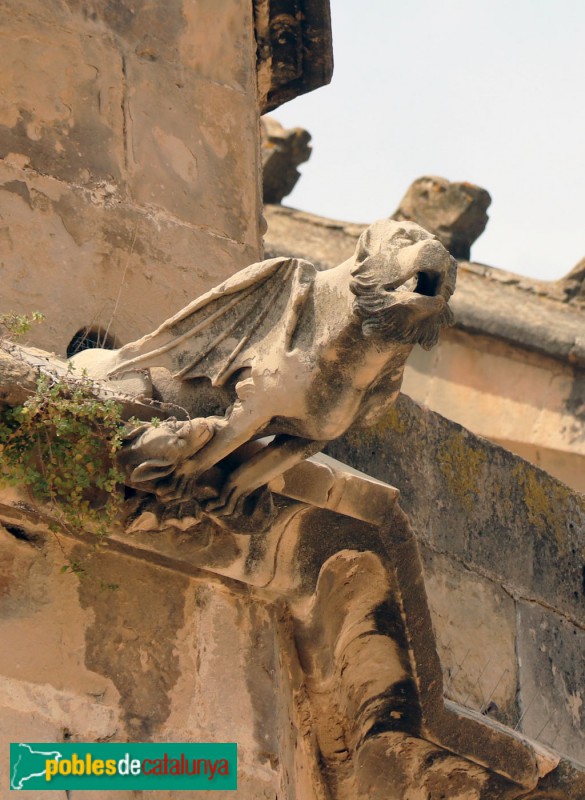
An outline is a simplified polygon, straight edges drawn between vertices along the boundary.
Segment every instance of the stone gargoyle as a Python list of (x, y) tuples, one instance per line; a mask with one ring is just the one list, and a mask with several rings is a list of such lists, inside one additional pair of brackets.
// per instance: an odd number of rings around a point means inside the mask
[[(367, 418), (395, 400), (400, 390), (406, 359), (416, 343), (429, 350), (436, 343), (440, 329), (453, 321), (448, 301), (455, 287), (456, 262), (438, 240), (415, 223), (380, 220), (364, 231), (351, 258), (334, 268), (320, 271), (309, 262), (294, 258), (275, 258), (251, 265), (197, 299), (150, 334), (115, 351), (86, 350), (72, 360), (92, 376), (148, 387), (147, 369), (167, 368), (174, 382), (189, 383), (188, 421), (166, 420), (155, 427), (148, 422), (129, 433), (121, 458), (130, 486), (155, 494), (161, 503), (196, 501), (204, 513), (216, 518), (243, 513), (247, 497), (247, 512), (258, 502), (267, 483), (345, 432), (355, 420)], [(262, 446), (249, 444), (265, 437), (274, 437)], [(209, 407), (219, 408), (220, 413), (208, 413)]]

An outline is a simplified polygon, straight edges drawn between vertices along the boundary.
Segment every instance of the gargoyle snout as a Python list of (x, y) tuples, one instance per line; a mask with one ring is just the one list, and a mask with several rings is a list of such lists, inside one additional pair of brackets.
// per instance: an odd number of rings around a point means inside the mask
[(454, 290), (456, 263), (450, 254), (437, 239), (425, 239), (399, 251), (398, 258), (401, 266), (413, 276), (417, 277), (416, 293), (428, 296), (443, 296), (447, 301)]

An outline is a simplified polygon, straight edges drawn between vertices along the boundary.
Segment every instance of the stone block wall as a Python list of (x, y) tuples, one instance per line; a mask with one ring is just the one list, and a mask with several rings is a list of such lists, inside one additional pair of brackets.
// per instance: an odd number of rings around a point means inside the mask
[[(556, 496), (554, 484), (535, 488), (518, 457), (496, 462), (493, 476), (482, 458), (482, 442), (463, 431), (445, 430), (440, 418), (404, 401), (386, 429), (397, 432), (394, 461), (385, 454), (374, 460), (376, 469), (391, 465), (404, 487), (404, 504), (410, 504), (426, 561), (424, 577), (417, 544), (393, 488), (321, 455), (275, 479), (276, 515), (269, 530), (242, 537), (209, 521), (184, 529), (185, 520), (167, 518), (156, 533), (142, 513), (128, 529), (113, 531), (107, 548), (88, 550), (89, 537), (49, 531), (45, 511), (31, 507), (17, 491), (3, 494), (0, 513), (0, 635), (5, 646), (0, 655), (0, 741), (238, 741), (239, 797), (243, 799), (353, 797), (425, 797), (454, 787), (479, 800), (542, 798), (547, 787), (559, 798), (581, 800), (585, 784), (580, 771), (515, 734), (515, 728), (580, 761), (583, 755), (580, 712), (582, 631), (578, 603), (565, 609), (562, 596), (573, 584), (573, 571), (559, 578), (563, 550), (581, 536), (576, 525), (565, 538), (548, 515), (551, 504), (574, 525), (584, 507), (576, 495)], [(530, 525), (544, 543), (539, 560), (555, 581), (545, 588), (539, 576), (513, 571), (531, 564)], [(472, 495), (494, 496), (515, 500), (516, 520), (507, 523), (482, 502), (471, 508)], [(405, 428), (428, 435), (426, 456), (409, 443), (410, 469), (399, 469)], [(370, 439), (355, 429), (339, 448), (348, 448), (354, 463), (376, 443), (377, 430)], [(560, 550), (554, 548), (531, 514), (544, 514)], [(84, 576), (61, 573), (66, 558), (83, 563)], [(518, 479), (506, 495), (501, 481), (509, 482), (511, 468)], [(472, 541), (474, 533), (486, 536), (485, 553)], [(456, 472), (462, 457), (470, 466), (470, 473)], [(430, 488), (412, 505), (425, 480)], [(520, 554), (512, 564), (510, 547)]]
[(585, 643), (585, 498), (554, 478), (502, 448), (476, 436), (402, 395), (394, 408), (387, 411), (373, 428), (355, 428), (328, 448), (329, 454), (401, 489), (401, 502), (419, 539), (425, 568), (425, 581), (443, 673), (446, 696), (503, 723), (585, 764), (585, 725), (583, 655)]
[[(0, 638), (7, 646), (0, 648), (0, 776), (7, 791), (9, 741), (238, 741), (238, 797), (270, 800), (280, 793), (298, 758), (292, 738), (293, 698), (300, 688), (294, 685), (294, 652), (279, 638), (278, 609), (233, 582), (205, 573), (190, 575), (117, 552), (92, 553), (83, 545), (39, 533), (38, 538), (21, 539), (17, 530), (0, 527)], [(84, 793), (88, 798), (177, 797), (178, 792), (95, 792)], [(83, 579), (60, 573), (65, 555), (82, 560), (88, 571)], [(8, 794), (31, 800), (39, 793), (23, 791)], [(65, 793), (52, 792), (57, 800), (65, 800)], [(217, 797), (232, 796), (234, 792), (216, 792)]]
[(415, 347), (405, 372), (403, 390), (406, 394), (478, 434), (490, 439), (535, 464), (578, 491), (585, 491), (585, 447), (584, 424), (585, 370), (576, 368), (570, 361), (561, 361), (507, 343), (497, 338), (457, 329), (442, 332), (439, 346), (428, 352)]
[(15, 0), (0, 3), (0, 268), (2, 275), (1, 311), (42, 312), (47, 319), (31, 341), (63, 355), (74, 334), (88, 328), (117, 345), (141, 336), (206, 289), (261, 256), (261, 208), (255, 38), (250, 0), (170, 0), (164, 3), (132, 2), (80, 2), (76, 0)]

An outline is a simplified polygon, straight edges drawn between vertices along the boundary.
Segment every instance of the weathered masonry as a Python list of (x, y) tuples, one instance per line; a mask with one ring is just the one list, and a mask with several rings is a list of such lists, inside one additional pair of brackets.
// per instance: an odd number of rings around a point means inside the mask
[[(379, 800), (581, 800), (585, 795), (584, 677), (585, 617), (585, 504), (581, 495), (518, 455), (478, 436), (473, 417), (451, 421), (401, 395), (386, 409), (387, 389), (396, 397), (407, 355), (404, 389), (420, 399), (455, 398), (463, 360), (490, 329), (489, 304), (473, 301), (483, 291), (511, 298), (521, 320), (546, 305), (539, 323), (559, 318), (561, 302), (481, 272), (459, 249), (459, 287), (450, 300), (454, 262), (438, 243), (412, 223), (377, 222), (355, 248), (363, 229), (277, 207), (267, 208), (266, 255), (279, 258), (245, 270), (264, 256), (259, 115), (330, 80), (333, 61), (327, 0), (170, 0), (164, 4), (137, 0), (9, 0), (1, 5), (0, 206), (0, 313), (41, 311), (46, 317), (25, 343), (0, 342), (0, 421), (34, 393), (39, 372), (52, 382), (80, 380), (64, 359), (88, 344), (107, 348), (78, 355), (102, 374), (94, 389), (100, 399), (118, 397), (124, 418), (135, 414), (144, 422), (125, 434), (120, 458), (119, 519), (110, 525), (108, 547), (95, 551), (91, 533), (54, 525), (54, 508), (22, 486), (0, 489), (0, 773), (6, 780), (9, 741), (238, 741), (241, 800)], [(501, 347), (510, 347), (522, 373), (542, 368), (540, 349), (515, 347), (528, 329), (520, 325), (487, 348), (477, 370), (478, 398)], [(552, 361), (578, 374), (574, 347), (575, 289), (560, 336), (542, 339)], [(494, 408), (483, 434), (518, 449), (520, 423), (514, 397), (503, 396), (505, 432)], [(395, 358), (382, 362), (364, 343), (366, 328)], [(448, 317), (447, 300), (458, 318), (457, 327), (442, 332), (439, 347), (425, 352)], [(368, 359), (349, 349), (331, 368), (350, 332)], [(89, 793), (98, 800), (130, 800), (130, 792)], [(61, 572), (66, 563), (83, 564), (86, 576)], [(262, 397), (277, 408), (264, 420)]]

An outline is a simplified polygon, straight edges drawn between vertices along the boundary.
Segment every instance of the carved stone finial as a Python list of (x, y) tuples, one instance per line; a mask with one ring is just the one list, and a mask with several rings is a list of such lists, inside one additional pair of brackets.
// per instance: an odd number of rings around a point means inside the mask
[(491, 203), (491, 197), (484, 188), (465, 182), (451, 182), (441, 177), (425, 176), (414, 181), (402, 199), (397, 210), (391, 217), (396, 220), (413, 220), (436, 236), (455, 258), (469, 260), (471, 245), (484, 231), (488, 221), (487, 209)]

